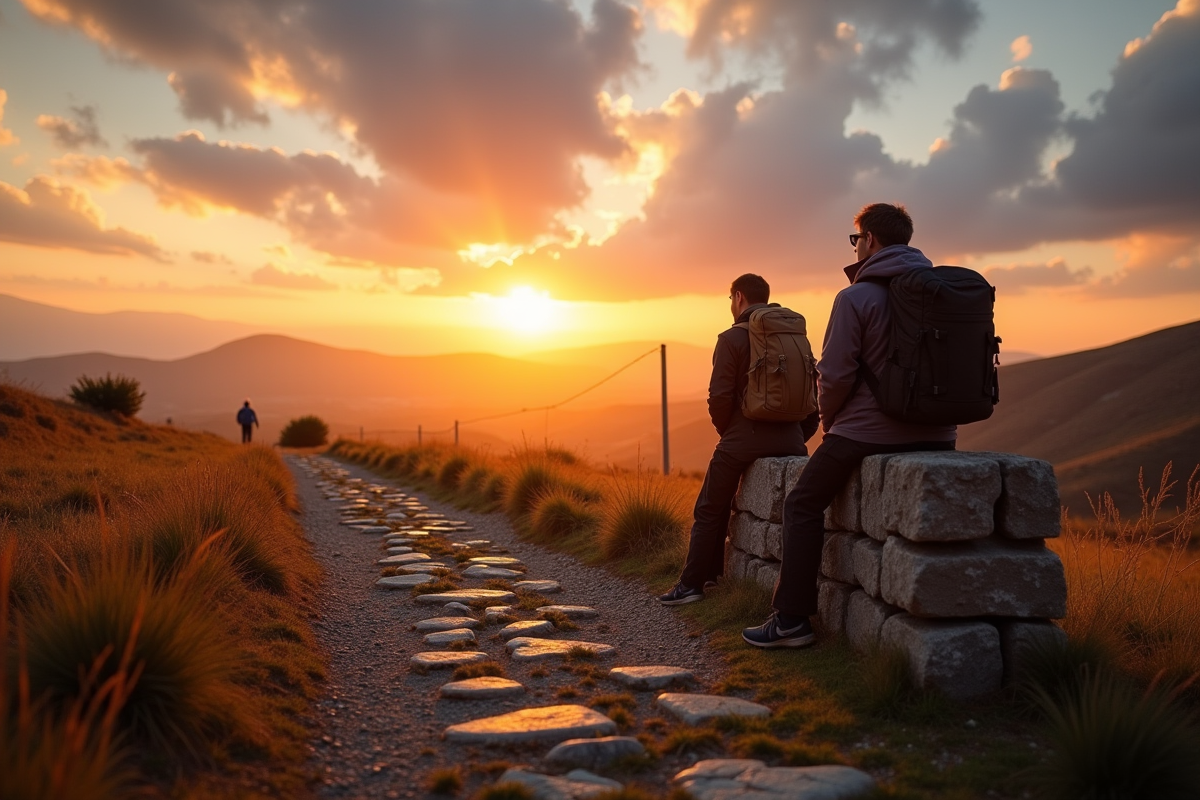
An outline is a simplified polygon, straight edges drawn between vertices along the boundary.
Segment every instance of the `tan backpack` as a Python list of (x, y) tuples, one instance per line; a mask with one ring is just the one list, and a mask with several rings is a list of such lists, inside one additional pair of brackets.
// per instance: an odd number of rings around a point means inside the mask
[(750, 345), (750, 363), (747, 386), (742, 401), (742, 413), (748, 419), (764, 421), (801, 421), (817, 410), (816, 362), (806, 332), (806, 323), (803, 316), (787, 308), (774, 305), (752, 311), (748, 322), (734, 325), (748, 330)]

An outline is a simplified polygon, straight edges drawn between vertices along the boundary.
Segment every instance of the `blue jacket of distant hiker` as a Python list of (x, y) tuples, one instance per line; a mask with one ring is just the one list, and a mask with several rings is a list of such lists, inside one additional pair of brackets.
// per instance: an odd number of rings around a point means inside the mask
[(257, 424), (258, 422), (256, 414), (254, 410), (248, 406), (244, 406), (237, 412), (237, 422), (243, 426), (248, 425)]
[[(708, 407), (711, 420), (721, 438), (716, 448), (743, 457), (758, 457), (806, 454), (805, 442), (815, 433), (820, 423), (817, 411), (801, 422), (772, 422), (747, 419), (741, 412), (742, 399), (746, 389), (750, 364), (750, 347), (749, 332), (746, 328), (732, 327), (719, 334), (713, 356), (713, 369), (709, 384)], [(768, 304), (755, 304), (746, 309), (736, 322), (747, 323), (752, 312)]]

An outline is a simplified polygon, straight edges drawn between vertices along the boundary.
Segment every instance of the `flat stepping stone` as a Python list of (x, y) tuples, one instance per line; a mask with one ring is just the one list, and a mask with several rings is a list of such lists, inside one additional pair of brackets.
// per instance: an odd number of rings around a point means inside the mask
[(741, 717), (766, 717), (771, 713), (769, 707), (738, 698), (713, 695), (677, 693), (663, 693), (656, 698), (657, 705), (686, 724), (697, 725), (709, 719), (732, 716)]
[(485, 676), (447, 683), (440, 688), (441, 697), (456, 699), (471, 699), (480, 700), (501, 698), (519, 695), (525, 693), (525, 687), (518, 682), (510, 679), (493, 676)]
[(636, 758), (645, 754), (645, 749), (641, 742), (635, 738), (626, 736), (612, 736), (590, 739), (571, 739), (556, 745), (545, 757), (546, 763), (557, 767), (570, 768), (600, 769), (619, 759), (626, 758)]
[(762, 800), (836, 800), (860, 797), (875, 788), (875, 781), (866, 773), (848, 766), (830, 765), (803, 767), (768, 767), (761, 761), (749, 759), (713, 759), (701, 761), (676, 775), (672, 782), (698, 800), (730, 800), (741, 797)]
[(599, 612), (593, 608), (584, 606), (564, 605), (550, 605), (537, 608), (537, 614), (561, 614), (571, 619), (584, 619), (595, 618), (599, 616)]
[(499, 567), (495, 567), (479, 564), (475, 564), (464, 570), (462, 574), (466, 577), (477, 578), (506, 578), (519, 577), (524, 575), (524, 573), (514, 570)]
[(664, 666), (635, 666), (631, 667), (617, 667), (610, 670), (609, 677), (630, 688), (637, 689), (660, 689), (677, 682), (687, 682), (694, 679), (694, 673), (690, 670), (676, 667)]
[(572, 651), (580, 648), (591, 652), (594, 657), (601, 658), (609, 657), (616, 654), (615, 647), (605, 644), (580, 641), (556, 640), (532, 637), (516, 637), (508, 641), (506, 645), (514, 661), (525, 662), (567, 657)]
[(357, 518), (344, 519), (339, 522), (340, 525), (347, 526), (357, 526), (373, 524), (376, 520), (373, 518), (367, 518), (355, 517)]
[(561, 586), (557, 581), (549, 580), (525, 580), (514, 583), (514, 588), (519, 591), (522, 590), (544, 594), (550, 594), (559, 593), (563, 590)]
[(481, 623), (472, 617), (466, 616), (457, 616), (453, 617), (437, 617), (418, 621), (414, 626), (417, 631), (422, 633), (479, 627)]
[(402, 512), (392, 512), (387, 514), (385, 518), (390, 520), (394, 520), (403, 521), (408, 519), (408, 515)]
[(391, 533), (392, 529), (388, 526), (384, 525), (370, 525), (368, 526), (354, 526), (354, 530), (364, 534), (376, 534)]
[(445, 604), (442, 609), (443, 615), (449, 616), (456, 615), (463, 615), (470, 616), (474, 611), (468, 606), (459, 602), (451, 602)]
[(382, 539), (384, 543), (390, 546), (395, 546), (408, 545), (414, 543), (416, 540), (405, 535), (397, 535), (393, 536), (386, 536)]
[(434, 651), (417, 653), (410, 658), (410, 665), (419, 670), (444, 669), (470, 664), (485, 662), (491, 660), (486, 653), (478, 651)]
[(395, 555), (411, 553), (413, 552), (413, 547), (397, 545), (388, 547), (386, 551), (388, 554)]
[(419, 562), (400, 566), (396, 568), (400, 573), (407, 574), (411, 574), (422, 573), (427, 574), (436, 570), (449, 569), (448, 565), (441, 562)]
[(410, 589), (414, 587), (433, 582), (436, 578), (427, 574), (405, 574), (403, 575), (397, 575), (381, 577), (375, 582), (376, 588), (391, 590)]
[(616, 734), (617, 725), (605, 715), (593, 709), (579, 705), (557, 705), (526, 709), (449, 726), (445, 732), (445, 738), (452, 742), (488, 744), (508, 744), (541, 741), (558, 742), (573, 738), (585, 738)]
[(503, 590), (485, 589), (458, 589), (439, 593), (418, 595), (414, 600), (419, 604), (443, 604), (453, 602), (494, 601), (502, 603), (512, 601), (516, 599), (515, 593)]
[(502, 556), (479, 556), (468, 559), (471, 564), (480, 564), (490, 566), (503, 566), (522, 565), (522, 562), (517, 558)]
[(411, 553), (391, 556), (378, 560), (376, 563), (382, 566), (399, 566), (419, 562), (430, 561), (431, 557), (425, 553), (409, 552)]
[(420, 512), (411, 516), (412, 519), (421, 520), (431, 520), (429, 521), (437, 520), (439, 521), (445, 519), (444, 515), (434, 512)]
[(489, 624), (500, 622), (501, 618), (508, 617), (513, 615), (513, 610), (511, 606), (490, 606), (484, 609), (485, 622)]
[(478, 547), (487, 546), (491, 544), (491, 540), (476, 539), (478, 540), (468, 540), (464, 543), (470, 547)]
[(553, 623), (547, 620), (524, 620), (510, 623), (499, 631), (499, 636), (506, 641), (519, 636), (534, 636), (551, 633), (556, 629)]
[(499, 783), (516, 783), (525, 788), (534, 800), (585, 800), (601, 794), (619, 792), (624, 787), (619, 782), (592, 774), (581, 769), (562, 776), (548, 775), (510, 768), (501, 775)]
[(430, 633), (424, 636), (424, 642), (429, 645), (447, 645), (458, 642), (476, 642), (475, 634), (471, 630), (464, 628), (457, 628), (448, 630)]

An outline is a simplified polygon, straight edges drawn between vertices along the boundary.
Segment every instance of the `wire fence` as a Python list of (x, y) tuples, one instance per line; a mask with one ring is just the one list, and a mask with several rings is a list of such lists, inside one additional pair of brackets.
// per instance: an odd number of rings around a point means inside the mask
[(512, 417), (524, 414), (539, 412), (548, 413), (572, 402), (599, 388), (630, 368), (653, 354), (663, 352), (665, 357), (665, 346), (660, 345), (648, 350), (588, 387), (560, 401), (546, 405), (530, 407), (463, 420), (455, 420), (451, 426), (439, 429), (427, 429), (420, 425), (413, 428), (382, 430), (366, 430), (360, 426), (359, 433), (360, 442), (369, 436), (373, 438), (389, 435), (411, 436), (415, 434), (418, 445), (423, 444), (426, 437), (442, 436), (453, 434), (454, 445), (459, 444), (459, 431), (462, 426)]

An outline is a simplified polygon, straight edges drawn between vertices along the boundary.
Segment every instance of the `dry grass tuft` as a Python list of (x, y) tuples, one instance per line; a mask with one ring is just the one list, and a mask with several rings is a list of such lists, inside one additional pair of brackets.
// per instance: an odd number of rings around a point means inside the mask
[(430, 775), (428, 782), (429, 790), (432, 794), (449, 795), (457, 794), (462, 788), (463, 783), (460, 769), (456, 768), (438, 769)]
[(646, 559), (666, 571), (676, 571), (686, 552), (686, 539), (690, 518), (687, 500), (678, 484), (659, 476), (640, 470), (631, 476), (614, 477), (604, 507), (600, 532), (600, 542), (603, 555), (610, 560), (634, 557)]

